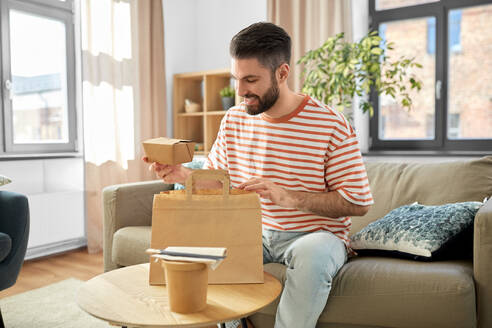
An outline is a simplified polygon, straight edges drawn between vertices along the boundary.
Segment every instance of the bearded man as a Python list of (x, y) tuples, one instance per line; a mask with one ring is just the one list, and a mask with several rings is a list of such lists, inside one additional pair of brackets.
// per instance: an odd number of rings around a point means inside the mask
[[(236, 34), (230, 42), (230, 54), (232, 58), (231, 73), (236, 82), (236, 92), (244, 98), (244, 102), (228, 110), (223, 119), (214, 146), (209, 154), (205, 169), (223, 169), (229, 172), (232, 186), (258, 193), (261, 201), (263, 234), (263, 263), (277, 262), (287, 265), (285, 285), (276, 314), (275, 327), (314, 327), (327, 301), (333, 279), (346, 260), (350, 248), (348, 235), (351, 224), (350, 216), (363, 216), (373, 202), (364, 165), (354, 130), (342, 114), (308, 95), (299, 94), (289, 89), (287, 82), (290, 70), (291, 39), (283, 29), (271, 23), (255, 23)], [(166, 165), (152, 163), (150, 168), (167, 183), (184, 182), (192, 171), (180, 165)], [(218, 182), (197, 181), (197, 188), (220, 188)]]

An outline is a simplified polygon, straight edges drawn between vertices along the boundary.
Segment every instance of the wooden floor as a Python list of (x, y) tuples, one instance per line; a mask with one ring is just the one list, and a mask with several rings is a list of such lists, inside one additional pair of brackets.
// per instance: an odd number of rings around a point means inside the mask
[(41, 287), (70, 278), (74, 278), (85, 281), (99, 274), (103, 273), (103, 257), (102, 253), (94, 254), (89, 254), (85, 248), (69, 252), (40, 259), (25, 261), (15, 285), (5, 290), (0, 292), (0, 298), (6, 297)]

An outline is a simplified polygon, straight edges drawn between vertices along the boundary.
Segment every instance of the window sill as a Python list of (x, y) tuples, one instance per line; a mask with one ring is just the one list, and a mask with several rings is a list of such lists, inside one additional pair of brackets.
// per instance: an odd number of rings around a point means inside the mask
[(482, 151), (466, 151), (434, 150), (370, 150), (370, 151), (362, 153), (363, 156), (368, 157), (481, 157), (485, 156), (492, 155), (492, 152)]
[(83, 158), (83, 153), (75, 152), (65, 152), (61, 153), (51, 153), (29, 154), (0, 154), (0, 161), (26, 160), (34, 160), (47, 159), (70, 158)]

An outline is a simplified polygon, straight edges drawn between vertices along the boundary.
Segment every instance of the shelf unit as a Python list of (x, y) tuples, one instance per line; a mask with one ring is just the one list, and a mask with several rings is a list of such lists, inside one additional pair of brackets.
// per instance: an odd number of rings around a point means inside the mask
[[(229, 69), (221, 69), (188, 73), (174, 74), (173, 90), (174, 138), (192, 140), (198, 143), (203, 143), (204, 151), (197, 151), (194, 153), (205, 155), (210, 151), (216, 138), (220, 125), (222, 119), (226, 112), (222, 108), (221, 98), (218, 92), (224, 87), (231, 84), (231, 75)], [(189, 99), (201, 105), (201, 111), (194, 113), (185, 113), (185, 99)], [(236, 96), (236, 105), (239, 100)]]

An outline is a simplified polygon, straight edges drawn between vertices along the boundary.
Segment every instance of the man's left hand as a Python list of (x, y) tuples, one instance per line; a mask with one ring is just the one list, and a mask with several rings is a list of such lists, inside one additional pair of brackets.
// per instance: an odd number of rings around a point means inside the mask
[(270, 200), (277, 205), (282, 207), (289, 208), (296, 208), (296, 200), (293, 192), (279, 186), (272, 181), (267, 179), (259, 178), (253, 178), (237, 186), (241, 189), (249, 191), (253, 191), (257, 193), (260, 197), (265, 198)]

